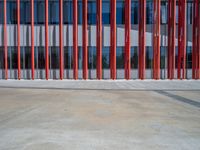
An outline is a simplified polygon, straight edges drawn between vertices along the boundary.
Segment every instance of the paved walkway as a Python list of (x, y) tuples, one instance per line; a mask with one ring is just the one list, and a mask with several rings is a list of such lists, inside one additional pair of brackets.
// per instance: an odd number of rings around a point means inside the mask
[(47, 89), (70, 89), (91, 90), (200, 90), (200, 80), (171, 80), (173, 81), (167, 80), (157, 80), (159, 81), (153, 80), (143, 80), (145, 81), (137, 80), (128, 80), (130, 81), (124, 80), (114, 80), (116, 81), (110, 80), (100, 80), (102, 81), (96, 80), (86, 80), (88, 81), (80, 80), (76, 80), (78, 81), (72, 80), (61, 80), (63, 81), (57, 80), (47, 80), (49, 81), (43, 80), (33, 80), (35, 81), (27, 80), (19, 80), (21, 81), (15, 80), (0, 80), (0, 88), (26, 88)]

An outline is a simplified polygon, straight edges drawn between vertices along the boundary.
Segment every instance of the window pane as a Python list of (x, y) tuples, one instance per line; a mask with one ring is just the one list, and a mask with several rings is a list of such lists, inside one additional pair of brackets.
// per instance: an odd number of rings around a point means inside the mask
[(64, 68), (67, 69), (73, 69), (73, 47), (66, 46), (65, 48), (64, 46)]
[(124, 2), (117, 2), (117, 4), (116, 8), (117, 6), (116, 11), (116, 23), (119, 24), (124, 24), (124, 20), (125, 16), (124, 11)]
[(63, 20), (64, 24), (72, 24), (73, 13), (72, 10), (73, 12), (72, 6), (72, 2), (70, 1), (64, 1), (63, 6)]
[(50, 69), (59, 69), (59, 59), (60, 61), (59, 54), (59, 47), (52, 46), (54, 47), (49, 47), (50, 53), (50, 59), (49, 57), (50, 61)]
[(96, 24), (96, 2), (88, 2), (88, 24), (91, 25)]
[(135, 47), (131, 47), (131, 68), (133, 69), (137, 69), (138, 67), (138, 49), (135, 45)]
[(45, 48), (43, 47), (38, 47), (38, 69), (45, 69)]
[(102, 2), (102, 24), (110, 24), (110, 2)]
[(45, 20), (45, 6), (44, 1), (36, 1), (36, 5), (37, 9), (35, 9), (36, 14), (35, 12), (36, 15), (35, 18), (35, 22), (38, 24), (44, 24)]
[(4, 22), (4, 12), (3, 1), (0, 1), (0, 24), (3, 24)]
[(153, 2), (147, 2), (146, 7), (146, 24), (153, 24)]
[(78, 24), (82, 24), (82, 2), (78, 2)]
[(0, 69), (4, 69), (4, 48), (2, 47), (0, 47)]
[(131, 23), (134, 24), (138, 24), (138, 2), (132, 2), (131, 5)]
[(109, 64), (110, 58), (109, 60), (110, 56), (110, 51), (109, 47), (103, 47), (102, 50), (102, 68), (105, 69), (109, 69)]
[(96, 47), (89, 47), (88, 49), (89, 55), (88, 64), (89, 62), (88, 67), (90, 69), (96, 69)]
[(168, 12), (167, 7), (167, 3), (165, 2), (161, 2), (161, 22), (162, 24), (166, 24), (167, 22), (167, 14)]
[(124, 67), (124, 47), (117, 47), (116, 50), (116, 61), (117, 69), (123, 69)]
[(16, 24), (17, 22), (17, 9), (16, 2), (8, 2), (7, 5), (7, 20), (8, 24)]
[(59, 5), (58, 1), (49, 1), (49, 23), (52, 24), (58, 24), (59, 22)]
[(153, 64), (153, 51), (152, 47), (146, 47), (146, 67), (147, 69), (151, 69)]

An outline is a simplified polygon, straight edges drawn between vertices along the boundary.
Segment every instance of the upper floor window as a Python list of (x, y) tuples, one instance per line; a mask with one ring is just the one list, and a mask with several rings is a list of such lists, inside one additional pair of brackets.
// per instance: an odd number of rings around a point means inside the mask
[(73, 13), (72, 2), (68, 1), (64, 1), (63, 4), (63, 20), (64, 24), (72, 24), (73, 20)]
[(10, 24), (16, 24), (17, 22), (17, 7), (16, 2), (12, 1), (10, 2), (8, 2), (7, 5), (7, 23)]
[(49, 1), (49, 12), (48, 10), (49, 16), (49, 23), (52, 24), (59, 24), (59, 5), (58, 1)]
[(0, 1), (0, 24), (3, 24), (4, 20), (4, 10), (3, 1)]
[(110, 24), (110, 2), (108, 1), (103, 1), (102, 4), (102, 23), (105, 24)]
[(167, 22), (168, 11), (167, 6), (167, 2), (161, 2), (161, 24), (166, 24)]
[(148, 1), (146, 4), (146, 24), (153, 24), (153, 2)]
[(117, 2), (116, 9), (116, 23), (119, 24), (124, 24), (125, 12), (124, 14), (125, 11), (124, 6), (124, 2), (120, 1), (121, 2)]
[(138, 24), (138, 13), (139, 15), (138, 10), (138, 2), (132, 2), (131, 5), (131, 23), (134, 24)]
[(96, 2), (90, 1), (88, 3), (88, 23), (89, 25), (96, 24)]

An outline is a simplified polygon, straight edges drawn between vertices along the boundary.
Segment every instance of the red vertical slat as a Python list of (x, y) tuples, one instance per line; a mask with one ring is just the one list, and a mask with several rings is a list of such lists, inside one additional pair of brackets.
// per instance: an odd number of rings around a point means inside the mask
[(176, 1), (172, 0), (169, 0), (168, 3), (168, 78), (170, 79), (174, 79), (175, 60), (175, 40), (176, 28), (175, 30), (176, 24), (175, 20), (176, 12), (175, 14), (176, 8)]
[(4, 54), (5, 60), (4, 58), (5, 63), (4, 61), (5, 65), (4, 63), (5, 67), (5, 78), (7, 81), (8, 77), (8, 68), (7, 57), (8, 53), (7, 44), (7, 14), (6, 16), (7, 12), (7, 9), (6, 11), (7, 5), (7, 4), (6, 0), (4, 0)]
[(59, 39), (60, 53), (60, 78), (62, 81), (63, 77), (63, 64), (64, 66), (63, 61), (63, 0), (60, 0), (59, 3)]
[(130, 79), (130, 70), (131, 66), (130, 63), (131, 65), (130, 60), (131, 60), (130, 55), (130, 50), (131, 48), (130, 43), (130, 39), (131, 23), (131, 0), (125, 0), (125, 59), (124, 57), (125, 65), (125, 79), (128, 79), (126, 80)]
[(112, 0), (110, 1), (111, 9), (111, 13), (110, 24), (111, 22), (110, 27), (110, 44), (111, 58), (112, 56), (111, 63), (111, 79), (114, 79), (112, 80), (116, 79), (116, 0)]
[(186, 0), (179, 1), (179, 6), (178, 11), (179, 11), (178, 15), (179, 13), (178, 22), (179, 22), (178, 25), (178, 73), (177, 71), (178, 75), (178, 79), (185, 79), (185, 74), (186, 58)]
[(49, 49), (48, 51), (49, 47), (48, 49), (49, 43), (49, 38), (48, 23), (48, 0), (45, 0), (45, 66), (46, 76), (46, 80), (50, 79), (49, 78)]
[(83, 0), (83, 13), (82, 11), (83, 17), (83, 26), (82, 33), (83, 49), (83, 79), (85, 79), (85, 81), (88, 77), (88, 46), (87, 48), (88, 39), (87, 24), (87, 0)]
[(21, 72), (20, 57), (20, 0), (17, 0), (17, 48), (18, 56), (17, 54), (18, 64), (18, 80), (22, 79), (21, 78)]
[(198, 45), (198, 67), (197, 78), (200, 79), (200, 2), (199, 0), (198, 7), (198, 43), (197, 41)]
[(98, 80), (102, 79), (102, 0), (97, 0), (97, 11), (96, 22), (97, 20), (96, 25), (96, 39), (97, 55), (97, 79), (100, 79)]
[(145, 77), (145, 53), (146, 47), (145, 49), (146, 43), (145, 44), (146, 36), (145, 34), (146, 30), (146, 0), (140, 0), (139, 3), (139, 79), (142, 79), (142, 81)]
[(77, 6), (78, 8), (77, 4), (78, 6), (77, 0), (73, 0), (73, 75), (75, 80), (79, 79), (78, 78), (78, 19), (77, 10), (78, 12)]
[(34, 59), (34, 0), (31, 0), (31, 62), (32, 76), (32, 80), (34, 80), (34, 62), (35, 64)]
[(154, 16), (153, 33), (153, 78), (156, 79), (160, 79), (160, 3), (161, 5), (160, 0), (154, 0), (153, 2)]

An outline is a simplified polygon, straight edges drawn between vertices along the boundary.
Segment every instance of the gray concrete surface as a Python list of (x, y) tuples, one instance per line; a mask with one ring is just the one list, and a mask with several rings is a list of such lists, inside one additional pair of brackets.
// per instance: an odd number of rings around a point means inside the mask
[(83, 90), (49, 89), (25, 88), (3, 88), (1, 84), (0, 91), (0, 150), (144, 150), (166, 150), (170, 149), (177, 150), (200, 150), (200, 91), (196, 90), (173, 91), (161, 90), (157, 91), (151, 90), (143, 90), (139, 91), (135, 90)]
[(88, 81), (80, 80), (47, 80), (32, 80), (34, 81), (28, 80), (0, 80), (0, 87), (19, 88), (34, 88), (39, 89), (37, 88), (44, 89), (73, 89), (78, 90), (76, 89), (93, 90), (106, 89), (113, 90), (117, 89), (118, 90), (170, 90), (200, 90), (200, 80), (142, 80), (144, 81), (138, 80), (86, 80)]

